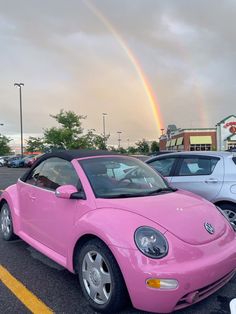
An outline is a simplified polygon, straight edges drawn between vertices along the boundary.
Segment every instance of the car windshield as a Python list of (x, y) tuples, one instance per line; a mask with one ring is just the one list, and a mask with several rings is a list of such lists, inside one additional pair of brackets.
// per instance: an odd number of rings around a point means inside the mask
[(79, 161), (90, 183), (94, 193), (97, 198), (116, 198), (139, 197), (166, 193), (174, 191), (161, 176), (158, 175), (152, 168), (141, 161), (134, 158), (116, 156), (118, 157), (104, 157), (85, 159)]

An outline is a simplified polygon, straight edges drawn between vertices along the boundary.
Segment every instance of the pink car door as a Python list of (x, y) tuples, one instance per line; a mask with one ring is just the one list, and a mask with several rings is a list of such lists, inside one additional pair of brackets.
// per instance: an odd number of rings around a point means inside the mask
[(79, 182), (80, 182), (76, 172), (71, 163), (60, 158), (50, 158), (44, 162), (44, 166), (40, 169), (35, 186), (30, 186), (26, 181), (29, 191), (28, 195), (25, 194), (22, 204), (26, 204), (26, 207), (22, 208), (22, 221), (24, 221), (24, 232), (28, 233), (29, 236), (61, 255), (66, 256), (68, 247), (68, 240), (72, 231), (76, 214), (82, 214), (84, 209), (86, 209), (86, 201), (69, 199), (64, 199), (56, 197), (55, 192), (56, 188), (65, 184), (70, 184), (78, 187)]

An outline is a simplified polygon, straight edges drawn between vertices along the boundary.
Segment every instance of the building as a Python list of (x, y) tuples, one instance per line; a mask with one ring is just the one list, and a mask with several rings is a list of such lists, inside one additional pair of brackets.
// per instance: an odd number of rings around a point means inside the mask
[(216, 128), (201, 128), (181, 129), (171, 130), (167, 129), (167, 132), (160, 137), (160, 150), (181, 151), (196, 151), (219, 150), (226, 150), (236, 148), (236, 116), (231, 115), (217, 123)]
[(233, 148), (236, 148), (236, 117), (235, 115), (231, 115), (217, 123), (216, 127), (217, 139), (217, 150), (229, 150)]

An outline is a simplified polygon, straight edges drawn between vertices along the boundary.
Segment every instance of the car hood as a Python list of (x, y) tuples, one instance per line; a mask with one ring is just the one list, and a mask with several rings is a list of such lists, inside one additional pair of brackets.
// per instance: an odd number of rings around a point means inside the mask
[[(145, 197), (141, 197), (117, 199), (97, 199), (97, 208), (114, 208), (128, 211), (145, 217), (151, 220), (170, 232), (183, 241), (190, 244), (198, 245), (210, 242), (222, 236), (227, 228), (227, 221), (220, 212), (216, 209), (214, 205), (191, 193), (179, 190), (177, 192)], [(206, 222), (214, 227), (214, 233), (210, 234), (205, 227)]]

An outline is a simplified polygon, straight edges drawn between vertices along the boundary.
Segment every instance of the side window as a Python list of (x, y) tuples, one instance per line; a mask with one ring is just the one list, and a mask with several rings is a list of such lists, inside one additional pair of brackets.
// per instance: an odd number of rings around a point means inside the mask
[(37, 179), (38, 181), (39, 174), (41, 170), (42, 169), (45, 162), (44, 160), (43, 162), (41, 162), (38, 166), (34, 168), (26, 180), (26, 183), (33, 185), (36, 185)]
[(81, 188), (81, 184), (78, 177), (76, 172), (71, 163), (65, 160), (58, 158), (51, 158), (47, 160), (46, 160), (44, 165), (40, 172), (36, 185), (40, 187), (52, 190), (56, 190), (59, 186), (69, 184), (69, 185), (73, 185), (78, 188)]
[(170, 176), (170, 173), (175, 161), (175, 158), (167, 158), (163, 159), (159, 159), (154, 161), (148, 164), (151, 166), (162, 175), (165, 176)]
[(183, 176), (202, 175), (210, 175), (213, 171), (219, 159), (220, 158), (214, 158), (206, 157), (208, 158), (200, 157), (196, 157), (194, 158), (184, 158), (181, 165), (179, 172), (179, 176)]

